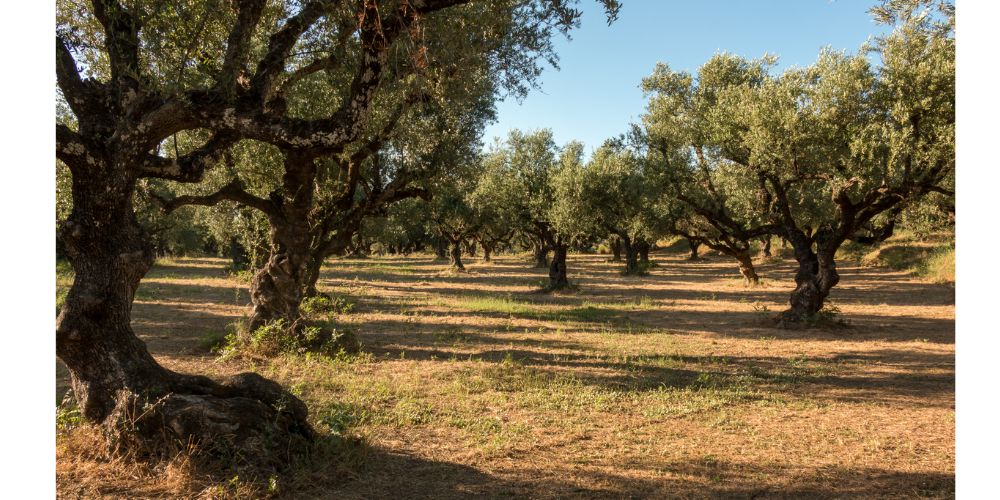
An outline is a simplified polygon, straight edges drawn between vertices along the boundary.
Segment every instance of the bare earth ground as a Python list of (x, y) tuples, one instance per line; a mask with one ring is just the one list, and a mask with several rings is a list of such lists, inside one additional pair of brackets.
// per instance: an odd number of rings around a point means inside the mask
[[(321, 288), (356, 302), (355, 311), (335, 319), (358, 334), (370, 355), (334, 360), (290, 356), (266, 362), (217, 361), (203, 341), (247, 313), (247, 287), (224, 274), (224, 259), (178, 259), (159, 264), (142, 284), (133, 312), (135, 329), (159, 361), (175, 370), (221, 375), (252, 368), (285, 384), (307, 401), (318, 428), (360, 437), (363, 444), (348, 472), (283, 495), (308, 498), (597, 497), (767, 497), (954, 497), (954, 291), (950, 286), (926, 283), (902, 273), (842, 264), (842, 280), (831, 296), (850, 329), (783, 330), (770, 327), (765, 318), (783, 309), (793, 282), (793, 264), (786, 260), (760, 265), (765, 285), (746, 289), (729, 259), (714, 256), (694, 264), (664, 253), (648, 277), (623, 277), (604, 255), (572, 255), (568, 266), (578, 291), (552, 296), (531, 292), (543, 283), (547, 270), (530, 269), (524, 256), (501, 256), (489, 265), (469, 258), (469, 274), (456, 274), (426, 256), (330, 261)], [(57, 472), (59, 494), (64, 497), (198, 496), (199, 490), (181, 490), (167, 479), (131, 479), (102, 465), (73, 460), (60, 443)], [(59, 393), (66, 389), (65, 369), (59, 366)]]

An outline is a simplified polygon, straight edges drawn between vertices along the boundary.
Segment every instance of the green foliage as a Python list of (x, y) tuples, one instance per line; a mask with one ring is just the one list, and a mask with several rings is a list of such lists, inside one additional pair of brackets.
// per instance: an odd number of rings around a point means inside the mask
[[(925, 230), (945, 221), (954, 210), (949, 193), (954, 190), (955, 72), (954, 7), (948, 2), (884, 1), (872, 11), (878, 20), (894, 25), (892, 33), (863, 46), (857, 54), (823, 50), (813, 65), (773, 74), (774, 56), (751, 60), (728, 54), (715, 55), (693, 75), (660, 64), (642, 86), (650, 97), (641, 135), (649, 159), (664, 168), (667, 196), (681, 202), (680, 210), (670, 210), (674, 232), (704, 237), (711, 246), (747, 250), (750, 241), (766, 234), (801, 234), (804, 242), (832, 255), (840, 245), (869, 224), (885, 224), (893, 208), (906, 206), (906, 221)], [(881, 65), (873, 65), (871, 55), (878, 55)]]
[(223, 345), (217, 349), (223, 359), (239, 357), (273, 357), (283, 354), (300, 354), (313, 353), (335, 358), (350, 353), (357, 353), (360, 349), (360, 344), (352, 330), (331, 328), (325, 325), (298, 323), (290, 326), (283, 318), (265, 324), (250, 332), (243, 323), (238, 322), (230, 326)]
[(841, 317), (841, 310), (836, 306), (828, 302), (821, 310), (804, 318), (805, 325), (810, 328), (831, 329), (845, 328), (849, 327), (849, 323)]
[(344, 296), (333, 296), (322, 294), (311, 297), (308, 297), (301, 302), (300, 307), (300, 311), (306, 315), (314, 317), (329, 315), (338, 315), (352, 313), (356, 304)]
[(57, 432), (67, 432), (79, 426), (84, 423), (83, 415), (80, 409), (76, 404), (76, 400), (68, 393), (68, 397), (64, 399), (63, 403), (57, 406), (56, 411), (56, 426)]

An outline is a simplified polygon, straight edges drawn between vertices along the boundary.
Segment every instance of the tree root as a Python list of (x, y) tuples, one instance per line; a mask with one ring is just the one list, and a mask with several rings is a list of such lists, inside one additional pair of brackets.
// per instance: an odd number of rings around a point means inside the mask
[(292, 454), (312, 441), (315, 434), (307, 419), (307, 408), (303, 402), (274, 382), (254, 373), (241, 373), (216, 384), (207, 378), (173, 374), (165, 385), (166, 391), (138, 393), (125, 389), (118, 391), (116, 407), (103, 423), (109, 446), (116, 452), (149, 459), (168, 458), (187, 450), (194, 450), (198, 458), (230, 468), (264, 474), (280, 471), (290, 460)]

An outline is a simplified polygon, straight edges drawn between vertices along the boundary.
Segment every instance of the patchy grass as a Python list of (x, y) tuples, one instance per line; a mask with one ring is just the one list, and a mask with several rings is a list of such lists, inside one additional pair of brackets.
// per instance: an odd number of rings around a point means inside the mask
[[(223, 376), (251, 369), (279, 382), (305, 401), (321, 438), (317, 450), (286, 473), (257, 482), (196, 470), (179, 457), (166, 465), (144, 467), (96, 454), (92, 438), (71, 407), (60, 410), (57, 461), (58, 494), (69, 497), (357, 497), (456, 498), (473, 496), (530, 497), (743, 497), (770, 491), (793, 497), (951, 497), (954, 491), (954, 299), (949, 290), (917, 277), (883, 269), (841, 265), (842, 280), (832, 293), (839, 309), (830, 320), (849, 319), (852, 329), (780, 330), (756, 319), (784, 309), (796, 266), (778, 258), (760, 265), (770, 278), (766, 287), (732, 287), (732, 260), (711, 256), (695, 263), (660, 253), (649, 276), (624, 278), (606, 256), (570, 256), (570, 278), (583, 284), (574, 294), (531, 294), (532, 284), (547, 272), (529, 268), (520, 256), (499, 256), (490, 265), (469, 258), (474, 274), (440, 275), (447, 265), (427, 256), (334, 260), (324, 269), (320, 289), (353, 304), (348, 315), (339, 304), (309, 303), (309, 314), (353, 330), (365, 346), (364, 353), (331, 355), (280, 353), (273, 357), (220, 359), (209, 351), (227, 337), (225, 327), (247, 314), (245, 284), (226, 274), (222, 259), (186, 259), (157, 263), (134, 309), (134, 328), (160, 362), (174, 370)], [(60, 397), (69, 381), (59, 372)]]
[(955, 271), (956, 265), (954, 248), (944, 248), (936, 251), (927, 257), (925, 261), (918, 267), (918, 271), (919, 275), (935, 283), (955, 283)]
[(904, 234), (891, 238), (874, 249), (854, 244), (848, 246), (845, 255), (856, 259), (869, 266), (883, 267), (895, 270), (905, 271), (936, 283), (955, 283), (955, 249), (953, 237), (940, 235), (925, 239), (918, 239), (911, 235)]

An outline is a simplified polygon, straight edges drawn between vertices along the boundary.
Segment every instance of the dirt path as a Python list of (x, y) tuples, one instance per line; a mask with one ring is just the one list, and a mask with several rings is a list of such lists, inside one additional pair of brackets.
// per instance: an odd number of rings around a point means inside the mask
[[(844, 265), (832, 299), (851, 328), (826, 330), (782, 330), (769, 327), (764, 318), (782, 309), (791, 290), (793, 265), (779, 261), (759, 266), (765, 286), (745, 288), (731, 262), (718, 256), (690, 264), (677, 255), (657, 255), (660, 265), (644, 278), (623, 277), (603, 256), (571, 256), (568, 269), (578, 291), (554, 296), (535, 293), (546, 271), (528, 268), (524, 258), (500, 257), (489, 265), (472, 260), (468, 274), (454, 274), (428, 257), (337, 260), (327, 266), (320, 286), (356, 302), (356, 312), (336, 318), (340, 326), (355, 330), (370, 355), (331, 361), (286, 357), (253, 368), (290, 386), (308, 402), (317, 421), (363, 439), (365, 452), (355, 472), (297, 491), (294, 496), (432, 498), (472, 496), (609, 497), (952, 496), (954, 485), (954, 293), (951, 287), (926, 283), (896, 272)], [(248, 368), (236, 362), (217, 363), (202, 342), (246, 313), (247, 289), (225, 276), (219, 259), (180, 259), (157, 267), (143, 283), (134, 311), (135, 329), (159, 360), (174, 369), (222, 375)], [(60, 462), (60, 491), (69, 477), (80, 477)], [(96, 483), (71, 491), (109, 492)]]

